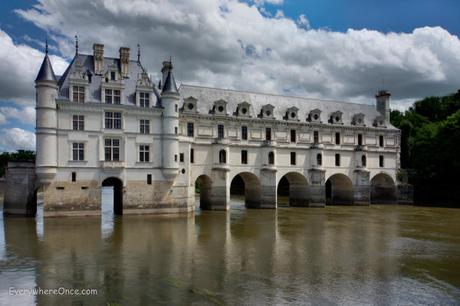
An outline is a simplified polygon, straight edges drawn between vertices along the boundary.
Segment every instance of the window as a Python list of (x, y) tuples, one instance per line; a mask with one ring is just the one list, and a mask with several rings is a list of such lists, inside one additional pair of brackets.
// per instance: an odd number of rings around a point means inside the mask
[(340, 133), (338, 132), (336, 132), (335, 135), (335, 143), (336, 145), (340, 145), (341, 141)]
[(379, 137), (379, 145), (380, 147), (384, 147), (384, 137), (385, 136), (381, 135)]
[(84, 116), (82, 115), (73, 115), (73, 130), (84, 130)]
[(150, 105), (150, 93), (146, 92), (140, 92), (139, 95), (139, 99), (140, 107), (143, 107), (148, 108)]
[(226, 162), (226, 151), (224, 150), (220, 150), (219, 153), (219, 163), (221, 164), (225, 164)]
[(248, 154), (247, 150), (242, 150), (241, 153), (241, 163), (243, 164), (247, 164), (247, 154), (248, 156), (247, 152)]
[(290, 133), (290, 141), (294, 143), (296, 142), (296, 130), (291, 130)]
[(367, 163), (367, 159), (365, 155), (363, 155), (361, 159), (362, 165), (362, 167), (366, 167)]
[(248, 138), (248, 130), (247, 126), (242, 126), (241, 135), (241, 139), (243, 140), (247, 140)]
[(152, 184), (152, 174), (147, 174), (147, 184), (150, 185)]
[(71, 176), (71, 180), (72, 182), (76, 182), (76, 172), (72, 172)]
[(218, 125), (218, 138), (220, 139), (224, 138), (224, 125)]
[(140, 133), (143, 134), (149, 134), (150, 132), (150, 121), (148, 120), (141, 119), (140, 122)]
[(116, 80), (116, 72), (115, 71), (111, 71), (110, 74), (110, 79), (112, 80)]
[(120, 104), (121, 102), (121, 94), (120, 90), (109, 89), (105, 89), (105, 102), (108, 104)]
[(179, 161), (183, 163), (184, 161), (184, 153), (180, 153), (179, 156)]
[(105, 161), (119, 161), (120, 159), (120, 140), (118, 139), (107, 138), (106, 140), (105, 138)]
[(270, 165), (274, 165), (275, 161), (275, 157), (274, 152), (269, 152), (268, 155), (268, 164)]
[(271, 139), (271, 128), (266, 128), (266, 141), (271, 141), (272, 137)]
[(177, 154), (175, 154), (174, 157), (174, 161), (177, 162)]
[(115, 112), (105, 112), (105, 128), (108, 129), (121, 129), (121, 113)]
[(292, 165), (296, 165), (296, 152), (291, 152), (290, 155), (290, 164)]
[(384, 167), (384, 157), (385, 156), (381, 155), (379, 157), (379, 167)]
[(317, 144), (319, 143), (319, 133), (318, 131), (314, 131), (314, 143)]
[(190, 150), (190, 163), (194, 163), (194, 150), (192, 147)]
[(187, 136), (190, 137), (194, 137), (194, 123), (192, 122), (188, 122), (187, 125)]
[(358, 134), (358, 145), (361, 145), (359, 146), (363, 145), (363, 141), (362, 134)]
[(177, 136), (178, 132), (178, 127), (175, 127), (174, 130), (174, 131)]
[(72, 146), (72, 157), (73, 161), (84, 161), (84, 143), (73, 143)]
[(318, 166), (322, 166), (322, 154), (320, 153), (318, 153), (316, 157), (317, 159), (317, 164)]
[(74, 86), (72, 87), (73, 91), (73, 102), (77, 102), (84, 103), (85, 97), (85, 87), (83, 86)]
[(340, 154), (335, 154), (335, 166), (340, 166), (341, 162)]
[(178, 106), (179, 105), (175, 104), (175, 111), (177, 114), (178, 110)]
[(139, 148), (139, 162), (149, 162), (150, 160), (150, 146), (148, 145), (140, 145)]

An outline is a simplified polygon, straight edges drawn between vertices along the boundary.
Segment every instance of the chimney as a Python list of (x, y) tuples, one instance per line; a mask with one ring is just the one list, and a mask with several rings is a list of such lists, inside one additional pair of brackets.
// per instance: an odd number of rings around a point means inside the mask
[(379, 111), (388, 123), (390, 120), (390, 99), (391, 95), (388, 91), (384, 90), (380, 90), (376, 96), (376, 105), (377, 111)]
[(102, 44), (94, 43), (93, 46), (94, 69), (94, 73), (97, 75), (102, 75), (103, 71), (104, 55), (104, 45)]
[(170, 70), (172, 70), (173, 66), (172, 67), (172, 62), (170, 59), (169, 61), (165, 61), (163, 62), (163, 66), (161, 70), (162, 74), (162, 79), (161, 83), (163, 87), (164, 86), (166, 79)]
[(129, 71), (130, 50), (130, 48), (125, 47), (121, 47), (119, 50), (120, 68), (121, 75), (125, 78), (128, 77)]

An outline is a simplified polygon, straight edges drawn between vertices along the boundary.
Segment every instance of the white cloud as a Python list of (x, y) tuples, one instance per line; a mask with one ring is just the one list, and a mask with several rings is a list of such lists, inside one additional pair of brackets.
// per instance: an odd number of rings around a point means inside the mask
[[(73, 52), (73, 35), (79, 34), (81, 51), (91, 52), (92, 42), (105, 43), (107, 55), (116, 56), (120, 44), (134, 48), (139, 41), (142, 46), (142, 58), (144, 63), (157, 78), (162, 60), (172, 55), (176, 69), (176, 79), (189, 83), (237, 89), (246, 89), (285, 94), (360, 101), (373, 104), (373, 94), (384, 86), (391, 91), (398, 107), (405, 101), (429, 95), (440, 95), (455, 91), (460, 83), (460, 40), (440, 27), (427, 27), (415, 29), (412, 33), (385, 33), (369, 30), (349, 30), (344, 33), (308, 28), (308, 19), (304, 16), (294, 20), (282, 16), (272, 17), (261, 13), (261, 7), (233, 0), (194, 0), (158, 1), (137, 0), (133, 3), (128, 1), (90, 0), (82, 1), (60, 0), (41, 0), (34, 8), (17, 11), (19, 15), (52, 34), (62, 52), (69, 57)], [(17, 87), (16, 94), (26, 87), (33, 91), (30, 80)], [(30, 70), (33, 65), (28, 61), (28, 71), (19, 76), (36, 76)], [(7, 62), (18, 62), (15, 52), (7, 52), (11, 55)], [(284, 1), (261, 1), (256, 3), (261, 4), (270, 2), (276, 4)], [(16, 64), (8, 70), (18, 71)], [(17, 81), (19, 75), (10, 77)], [(0, 65), (0, 72), (6, 71)]]
[(2, 125), (6, 123), (7, 121), (7, 120), (4, 114), (0, 113), (0, 125)]
[(35, 150), (35, 133), (18, 128), (10, 128), (1, 130), (2, 136), (0, 139), (0, 152), (4, 152), (7, 151), (11, 152), (22, 149), (27, 150)]
[(266, 3), (274, 5), (282, 5), (284, 2), (284, 0), (255, 0), (253, 1), (256, 5), (260, 6), (266, 4)]
[(20, 107), (0, 107), (0, 124), (2, 124), (1, 116), (5, 117), (5, 122), (2, 122), (6, 124), (6, 119), (9, 119), (14, 118), (18, 120), (22, 123), (31, 125), (35, 123), (35, 108), (31, 106), (22, 106), (24, 107), (18, 106)]

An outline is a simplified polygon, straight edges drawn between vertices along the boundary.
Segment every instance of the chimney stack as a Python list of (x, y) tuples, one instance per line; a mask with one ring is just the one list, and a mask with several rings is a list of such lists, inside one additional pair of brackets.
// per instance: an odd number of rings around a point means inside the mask
[(103, 71), (104, 55), (104, 45), (102, 44), (94, 43), (93, 46), (94, 69), (94, 73), (97, 75), (102, 75)]
[(390, 99), (391, 95), (388, 91), (384, 90), (380, 90), (376, 96), (376, 105), (377, 111), (379, 111), (384, 117), (386, 122), (390, 122)]
[(130, 50), (130, 48), (125, 47), (121, 47), (119, 50), (120, 68), (121, 75), (125, 78), (128, 77), (129, 71)]

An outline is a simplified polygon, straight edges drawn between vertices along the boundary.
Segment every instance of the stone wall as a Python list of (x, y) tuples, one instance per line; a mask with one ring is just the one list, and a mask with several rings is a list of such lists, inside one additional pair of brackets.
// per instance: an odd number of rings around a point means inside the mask
[(3, 212), (6, 215), (18, 215), (35, 216), (37, 207), (36, 189), (35, 162), (8, 162), (6, 185), (6, 189), (4, 197)]

